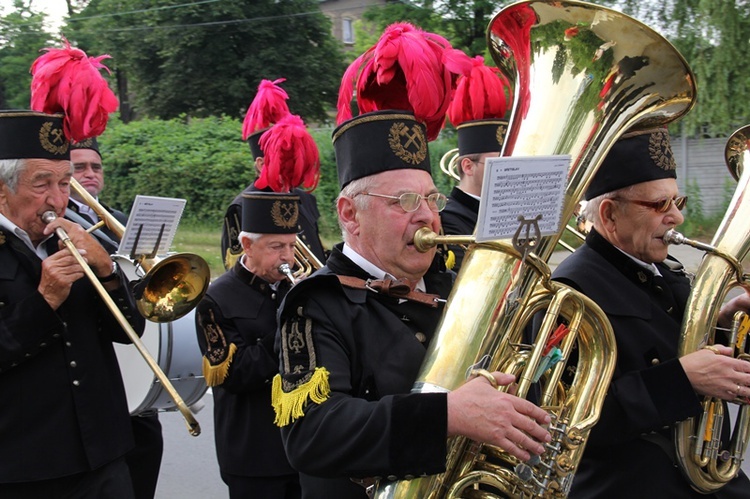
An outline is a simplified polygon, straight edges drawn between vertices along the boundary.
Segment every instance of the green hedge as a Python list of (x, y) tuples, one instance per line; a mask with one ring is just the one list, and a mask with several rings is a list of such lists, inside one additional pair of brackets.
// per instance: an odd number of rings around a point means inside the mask
[[(147, 119), (125, 124), (112, 119), (105, 133), (99, 140), (106, 173), (106, 187), (102, 197), (103, 201), (128, 213), (137, 194), (188, 199), (183, 219), (187, 223), (221, 226), (226, 205), (255, 178), (252, 171), (252, 157), (248, 145), (241, 140), (241, 120), (224, 116), (199, 119), (184, 117), (167, 121)], [(338, 186), (333, 148), (330, 140), (332, 127), (310, 130), (320, 150), (321, 168), (321, 181), (314, 192), (321, 212), (320, 229), (324, 239), (340, 240), (335, 214), (335, 199), (338, 193)], [(443, 154), (454, 146), (455, 139), (451, 130), (444, 132), (445, 137), (429, 144), (436, 184), (441, 191), (447, 194), (452, 186), (450, 180), (440, 172), (439, 161)]]

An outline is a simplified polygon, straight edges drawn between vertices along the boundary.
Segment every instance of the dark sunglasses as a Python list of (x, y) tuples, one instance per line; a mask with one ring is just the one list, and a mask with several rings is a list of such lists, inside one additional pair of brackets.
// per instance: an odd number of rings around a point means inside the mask
[(677, 209), (681, 211), (686, 206), (688, 198), (687, 196), (674, 196), (676, 197), (662, 199), (657, 201), (647, 201), (624, 198), (616, 197), (612, 199), (620, 201), (628, 202), (653, 209), (655, 211), (661, 213), (665, 213), (670, 210), (672, 204), (674, 203)]

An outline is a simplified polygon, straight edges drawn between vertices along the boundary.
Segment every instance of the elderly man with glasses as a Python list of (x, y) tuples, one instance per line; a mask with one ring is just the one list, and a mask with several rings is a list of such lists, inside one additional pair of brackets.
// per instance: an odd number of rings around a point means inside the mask
[[(628, 133), (613, 146), (586, 192), (585, 216), (593, 225), (584, 245), (562, 262), (553, 274), (553, 278), (580, 290), (599, 304), (610, 319), (617, 341), (617, 365), (603, 408), (601, 418), (592, 431), (570, 494), (571, 498), (607, 497), (628, 498), (750, 497), (750, 483), (743, 473), (713, 495), (705, 496), (693, 490), (676, 465), (672, 433), (674, 424), (702, 413), (701, 400), (704, 395), (729, 400), (750, 395), (750, 363), (729, 357), (731, 348), (720, 346), (696, 351), (678, 358), (677, 349), (683, 316), (690, 289), (690, 281), (680, 264), (668, 255), (668, 246), (663, 241), (664, 233), (685, 221), (681, 211), (688, 199), (678, 193), (675, 163), (666, 128)], [(748, 295), (740, 295), (722, 309), (719, 323), (730, 323), (734, 309), (748, 309)], [(724, 442), (719, 452), (727, 449)]]
[(493, 389), (488, 377), (503, 385), (513, 382), (513, 376), (500, 373), (474, 378), (451, 393), (410, 393), (452, 284), (453, 273), (444, 271), (434, 249), (422, 254), (413, 245), (415, 231), (425, 226), (438, 233), (440, 226), (439, 211), (446, 206), (446, 197), (438, 192), (431, 176), (425, 125), (404, 111), (377, 111), (361, 115), (340, 125), (333, 134), (341, 190), (336, 205), (344, 242), (334, 247), (323, 269), (292, 287), (280, 310), (280, 376), (274, 380), (273, 401), (289, 461), (300, 472), (304, 498), (364, 498), (375, 477), (389, 480), (443, 472), (446, 464), (446, 437), (460, 435), (501, 446), (522, 460), (541, 453), (549, 436), (543, 425), (549, 421), (547, 414), (530, 402)]

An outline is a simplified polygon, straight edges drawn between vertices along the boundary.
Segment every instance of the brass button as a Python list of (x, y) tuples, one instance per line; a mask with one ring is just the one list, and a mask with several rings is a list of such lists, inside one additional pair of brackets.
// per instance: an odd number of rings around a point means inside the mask
[(77, 367), (77, 363), (75, 361), (71, 361), (70, 364), (70, 366), (74, 368)]
[(415, 335), (416, 339), (421, 343), (424, 343), (426, 340), (426, 336), (425, 334), (421, 332), (417, 332)]
[(77, 380), (75, 380), (71, 383), (75, 386), (79, 386), (80, 384), (81, 383)]
[(660, 364), (660, 360), (657, 358), (655, 358), (651, 360), (651, 365), (654, 366), (658, 365)]

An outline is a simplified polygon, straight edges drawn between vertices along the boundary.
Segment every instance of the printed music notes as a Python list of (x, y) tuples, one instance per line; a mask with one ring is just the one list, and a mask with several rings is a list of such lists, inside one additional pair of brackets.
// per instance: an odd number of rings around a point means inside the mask
[(542, 216), (537, 220), (541, 236), (556, 234), (560, 230), (562, 211), (567, 175), (571, 160), (569, 155), (554, 156), (512, 157), (486, 158), (484, 176), (476, 234), (477, 242), (511, 238), (517, 231), (520, 219), (530, 220)]
[(186, 203), (184, 199), (137, 195), (130, 213), (127, 226), (118, 250), (118, 254), (134, 256), (139, 255), (165, 255), (170, 249)]

